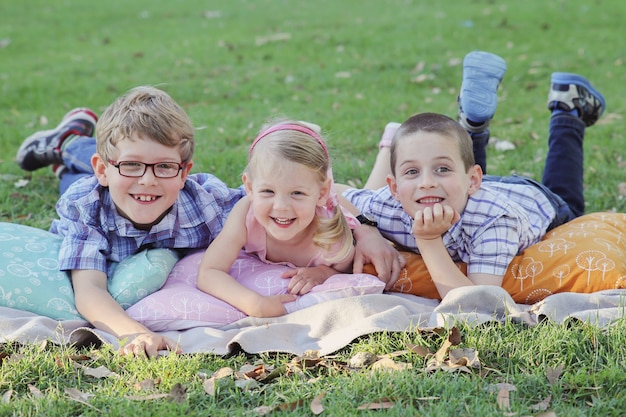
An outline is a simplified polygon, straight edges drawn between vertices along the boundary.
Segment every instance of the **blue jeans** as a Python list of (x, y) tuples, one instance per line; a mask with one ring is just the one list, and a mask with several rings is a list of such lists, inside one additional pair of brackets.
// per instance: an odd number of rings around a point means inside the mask
[(96, 152), (96, 138), (83, 136), (69, 143), (63, 151), (62, 156), (64, 165), (69, 169), (60, 177), (60, 194), (63, 194), (70, 185), (82, 177), (93, 175), (94, 173), (91, 163), (91, 158)]
[[(583, 142), (585, 130), (585, 125), (579, 118), (566, 114), (552, 115), (550, 120), (548, 144), (549, 147), (541, 183), (527, 178), (516, 176), (500, 177), (485, 175), (483, 181), (497, 181), (511, 183), (524, 183), (531, 184), (539, 188), (548, 198), (557, 211), (557, 216), (548, 230), (584, 214), (583, 169)], [(486, 167), (486, 148), (488, 140), (488, 132), (486, 132), (487, 137), (479, 137), (480, 141), (474, 141), (474, 151), (476, 162), (482, 167)]]

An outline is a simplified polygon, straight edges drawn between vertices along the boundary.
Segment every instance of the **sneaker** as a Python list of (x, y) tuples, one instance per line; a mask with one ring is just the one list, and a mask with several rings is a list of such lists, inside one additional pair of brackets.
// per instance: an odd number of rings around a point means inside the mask
[(558, 109), (568, 112), (577, 109), (579, 117), (587, 127), (593, 125), (601, 116), (606, 106), (604, 97), (590, 84), (588, 80), (581, 76), (576, 74), (556, 72), (551, 75), (551, 86), (548, 98), (548, 107), (551, 111)]
[(507, 69), (507, 65), (503, 58), (491, 53), (480, 51), (473, 51), (466, 55), (463, 62), (463, 80), (458, 100), (459, 122), (468, 131), (473, 133), (485, 131), (497, 108), (497, 91), (500, 83)]
[(92, 110), (85, 108), (76, 108), (67, 113), (61, 122), (55, 129), (36, 132), (25, 140), (22, 144), (17, 153), (16, 160), (21, 168), (28, 171), (32, 171), (53, 164), (62, 164), (61, 151), (61, 145), (64, 139), (72, 134), (80, 136), (92, 136), (94, 132), (97, 120), (97, 116)]

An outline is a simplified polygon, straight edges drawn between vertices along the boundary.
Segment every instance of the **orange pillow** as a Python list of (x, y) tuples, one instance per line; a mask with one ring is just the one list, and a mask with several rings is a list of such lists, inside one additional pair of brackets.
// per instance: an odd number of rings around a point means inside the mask
[[(589, 213), (552, 230), (539, 242), (531, 246), (512, 260), (505, 274), (502, 286), (516, 302), (524, 304), (533, 304), (554, 293), (563, 292), (589, 293), (607, 289), (626, 288), (626, 213)], [(391, 291), (409, 293), (428, 298), (440, 299), (439, 294), (420, 255), (408, 252), (401, 252), (408, 262)], [(376, 274), (372, 265), (367, 265), (364, 272)], [(466, 273), (466, 265), (458, 262), (459, 269)]]

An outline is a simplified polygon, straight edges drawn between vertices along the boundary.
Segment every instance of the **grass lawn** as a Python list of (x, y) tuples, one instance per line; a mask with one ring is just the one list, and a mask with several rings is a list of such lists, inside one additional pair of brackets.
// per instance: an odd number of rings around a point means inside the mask
[[(431, 2), (415, 0), (272, 0), (154, 1), (0, 0), (0, 220), (47, 229), (54, 216), (58, 182), (49, 168), (29, 173), (20, 170), (13, 158), (23, 139), (37, 130), (53, 128), (69, 109), (86, 105), (100, 114), (115, 98), (136, 85), (148, 84), (162, 87), (184, 107), (198, 129), (194, 172), (213, 172), (233, 187), (239, 184), (248, 146), (262, 122), (274, 116), (283, 115), (320, 124), (328, 137), (336, 181), (362, 186), (373, 162), (383, 126), (389, 121), (402, 121), (415, 112), (434, 111), (454, 116), (464, 54), (475, 49), (491, 51), (505, 57), (509, 68), (499, 92), (500, 104), (492, 125), (492, 141), (507, 140), (517, 147), (507, 152), (489, 148), (488, 170), (492, 175), (523, 174), (540, 179), (547, 148), (547, 92), (552, 71), (574, 72), (586, 76), (606, 97), (607, 109), (602, 119), (585, 134), (585, 175), (587, 211), (625, 211), (624, 146), (625, 81), (624, 21), (626, 6), (622, 0), (530, 0), (522, 1), (466, 0)], [(413, 344), (437, 351), (446, 336), (417, 332), (370, 335), (307, 369), (286, 355), (235, 356), (227, 359), (210, 355), (172, 356), (153, 361), (121, 357), (106, 349), (82, 351), (49, 345), (3, 346), (0, 352), (0, 415), (46, 416), (254, 415), (269, 409), (273, 415), (312, 415), (319, 399), (326, 415), (524, 416), (528, 415), (601, 416), (623, 415), (626, 399), (622, 391), (626, 364), (626, 325), (622, 322), (606, 330), (580, 324), (558, 326), (547, 323), (530, 329), (511, 324), (474, 328), (459, 322), (462, 347), (477, 350), (483, 368), (469, 372), (424, 371), (429, 359), (409, 349)], [(247, 363), (285, 370), (270, 382), (250, 387), (233, 376), (210, 381), (210, 374), (225, 366), (239, 371)], [(411, 369), (393, 371), (351, 370), (344, 363), (358, 353), (393, 354), (393, 360)], [(368, 404), (394, 407), (380, 411), (358, 408)], [(83, 369), (109, 369), (114, 375), (91, 374)]]

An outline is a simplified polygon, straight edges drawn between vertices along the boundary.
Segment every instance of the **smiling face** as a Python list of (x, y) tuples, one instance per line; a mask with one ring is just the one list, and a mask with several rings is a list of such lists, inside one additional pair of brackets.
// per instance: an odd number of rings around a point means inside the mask
[(329, 181), (322, 183), (317, 172), (301, 164), (277, 158), (271, 158), (275, 160), (268, 160), (265, 168), (256, 169), (254, 173), (244, 173), (242, 179), (251, 202), (255, 217), (260, 224), (264, 227), (269, 237), (284, 242), (292, 242), (296, 244), (302, 239), (308, 238), (313, 233), (315, 226), (314, 220), (316, 213), (316, 207), (325, 205), (330, 191)]
[[(112, 199), (119, 213), (132, 222), (137, 228), (148, 229), (162, 219), (175, 202), (193, 164), (190, 160), (178, 175), (172, 178), (156, 178), (152, 169), (148, 167), (143, 177), (127, 177), (120, 175), (118, 169), (103, 159), (100, 155), (96, 154), (92, 159), (92, 164), (100, 185), (108, 187)], [(182, 164), (180, 153), (176, 148), (166, 146), (143, 136), (122, 140), (115, 146), (115, 155), (111, 155), (116, 162), (127, 161), (134, 161), (152, 164), (162, 162), (174, 162)]]
[(405, 210), (412, 218), (416, 211), (438, 203), (452, 207), (460, 214), (464, 210), (468, 197), (481, 187), (482, 171), (478, 165), (474, 165), (467, 170), (461, 157), (461, 151), (456, 138), (452, 136), (434, 132), (418, 131), (399, 138), (396, 147), (395, 176), (388, 176), (387, 181), (394, 198), (400, 202)]

